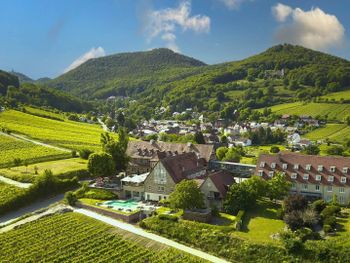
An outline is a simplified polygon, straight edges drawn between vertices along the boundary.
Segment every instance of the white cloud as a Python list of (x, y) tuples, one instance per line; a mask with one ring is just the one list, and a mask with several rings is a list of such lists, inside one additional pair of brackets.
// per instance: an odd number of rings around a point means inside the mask
[(179, 48), (176, 44), (176, 31), (178, 27), (183, 31), (187, 31), (191, 30), (197, 33), (208, 33), (210, 30), (210, 17), (203, 15), (195, 15), (191, 16), (191, 1), (182, 1), (177, 8), (168, 8), (160, 10), (152, 10), (147, 13), (146, 22), (146, 26), (145, 30), (147, 37), (148, 42), (150, 42), (155, 38), (160, 36), (163, 41), (165, 41), (167, 47), (172, 48), (175, 52), (179, 52)]
[[(277, 31), (276, 36), (279, 41), (288, 42), (288, 43), (297, 44), (310, 48), (318, 50), (325, 50), (331, 47), (336, 47), (341, 45), (345, 38), (345, 30), (343, 25), (339, 21), (335, 15), (325, 13), (324, 11), (319, 8), (313, 8), (309, 11), (305, 11), (299, 8), (292, 9), (291, 7), (278, 4), (272, 8), (273, 12), (277, 21), (281, 23), (281, 25)], [(287, 17), (291, 17), (291, 21), (287, 22)]]
[(277, 5), (272, 7), (272, 11), (277, 21), (282, 22), (284, 22), (287, 18), (293, 11), (293, 9), (289, 6), (279, 3)]
[(226, 7), (232, 10), (235, 9), (239, 8), (240, 5), (245, 1), (247, 0), (219, 0), (224, 3)]
[(73, 69), (74, 69), (90, 59), (95, 58), (102, 57), (106, 55), (106, 54), (105, 50), (101, 47), (97, 47), (99, 48), (93, 48), (75, 60), (74, 59), (73, 63), (68, 66), (64, 71), (64, 73), (65, 73)]

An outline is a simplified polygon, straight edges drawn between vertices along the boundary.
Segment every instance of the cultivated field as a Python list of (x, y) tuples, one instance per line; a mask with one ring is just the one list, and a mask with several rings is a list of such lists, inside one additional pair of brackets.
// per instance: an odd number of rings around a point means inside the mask
[[(2, 209), (7, 210), (5, 209), (9, 206), (11, 206), (11, 200), (15, 199), (18, 196), (25, 193), (27, 189), (23, 189), (9, 184), (6, 184), (2, 182), (0, 182), (0, 214), (4, 213)], [(0, 257), (1, 259), (1, 255)]]
[(58, 150), (42, 146), (37, 145), (30, 142), (22, 141), (6, 135), (0, 134), (0, 151), (1, 155), (0, 160), (0, 168), (3, 167), (13, 166), (13, 162), (14, 158), (19, 158), (23, 161), (30, 163), (45, 161), (49, 160), (66, 158), (70, 156), (70, 153), (65, 152)]
[(339, 142), (341, 142), (347, 139), (350, 139), (350, 127), (344, 124), (327, 124), (325, 127), (317, 129), (306, 134), (305, 137), (306, 137), (312, 140), (323, 140), (328, 138), (332, 141)]
[(202, 260), (188, 254), (183, 253), (176, 250), (163, 247), (160, 244), (157, 248), (148, 240), (121, 234), (117, 232), (118, 230), (108, 225), (82, 215), (74, 213), (65, 213), (67, 214), (56, 215), (44, 218), (24, 225), (16, 229), (0, 234), (0, 257), (2, 262), (46, 262), (138, 262), (142, 263), (147, 262), (203, 262)]
[[(46, 170), (51, 170), (54, 175), (60, 175), (78, 171), (87, 170), (87, 160), (82, 159), (78, 158), (67, 159), (63, 160), (53, 161), (38, 163), (26, 166), (13, 167), (10, 169), (0, 169), (0, 175), (17, 181), (22, 182), (28, 183), (29, 182), (33, 182), (35, 177), (39, 174), (41, 174)], [(37, 173), (35, 175), (35, 170)]]
[(86, 148), (96, 151), (100, 150), (100, 135), (102, 132), (101, 126), (69, 121), (61, 121), (44, 118), (13, 110), (11, 110), (0, 113), (0, 120), (1, 126), (5, 127), (17, 133), (23, 134), (46, 143), (67, 148), (76, 150)]
[(346, 90), (348, 91), (344, 91), (332, 93), (323, 96), (320, 98), (325, 99), (338, 101), (345, 100), (350, 100), (350, 90)]
[(319, 116), (325, 117), (327, 115), (329, 120), (343, 120), (345, 116), (350, 115), (350, 104), (318, 103), (310, 103), (296, 102), (294, 103), (289, 103), (276, 105), (271, 107), (272, 112), (279, 114), (305, 115), (310, 115), (314, 117)]

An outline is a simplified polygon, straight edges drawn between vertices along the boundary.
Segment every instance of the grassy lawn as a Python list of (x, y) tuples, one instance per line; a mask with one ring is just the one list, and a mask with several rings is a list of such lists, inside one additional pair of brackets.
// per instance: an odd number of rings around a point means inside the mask
[(277, 218), (276, 212), (280, 205), (269, 201), (258, 201), (256, 207), (246, 212), (245, 217), (244, 215), (242, 230), (234, 232), (233, 234), (249, 240), (257, 242), (277, 242), (271, 238), (271, 235), (282, 231), (286, 224), (281, 220)]
[(244, 149), (246, 153), (247, 156), (241, 158), (240, 163), (249, 164), (256, 164), (256, 161), (260, 154), (264, 153), (268, 153), (271, 154), (270, 151), (271, 147), (274, 146), (278, 146), (281, 151), (285, 151), (286, 149), (287, 148), (283, 145), (281, 145), (275, 144), (277, 145), (273, 145), (255, 146), (250, 146), (244, 147)]
[(16, 167), (4, 169), (0, 169), (0, 175), (17, 180), (22, 182), (21, 177), (30, 179), (36, 176), (35, 173), (35, 167), (37, 168), (38, 174), (42, 174), (46, 170), (51, 170), (54, 175), (62, 174), (75, 171), (87, 169), (87, 160), (82, 159), (78, 158), (73, 158), (69, 159), (55, 161), (45, 162), (28, 165), (27, 167), (23, 166)]

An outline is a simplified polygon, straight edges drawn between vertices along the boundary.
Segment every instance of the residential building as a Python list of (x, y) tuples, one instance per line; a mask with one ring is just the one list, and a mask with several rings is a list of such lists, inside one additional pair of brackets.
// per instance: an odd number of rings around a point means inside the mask
[(144, 200), (144, 182), (148, 176), (149, 172), (143, 174), (130, 176), (124, 177), (121, 181), (123, 192), (124, 199), (125, 198), (129, 199), (131, 198), (137, 200)]
[(346, 157), (306, 155), (289, 152), (282, 152), (276, 155), (262, 154), (259, 158), (256, 169), (255, 174), (262, 177), (267, 180), (274, 176), (275, 172), (280, 172), (284, 174), (288, 181), (292, 182), (291, 192), (301, 194), (311, 199), (321, 198), (328, 202), (332, 200), (333, 195), (336, 195), (339, 203), (346, 204), (349, 202), (350, 194), (350, 158)]
[(215, 158), (215, 153), (213, 145), (198, 144), (186, 143), (173, 143), (163, 142), (151, 140), (150, 142), (144, 141), (130, 141), (128, 144), (127, 153), (130, 157), (130, 161), (127, 170), (128, 174), (138, 174), (143, 173), (150, 172), (158, 162), (160, 160), (164, 158), (179, 155), (185, 153), (194, 153), (197, 158), (202, 158), (208, 163), (210, 160)]

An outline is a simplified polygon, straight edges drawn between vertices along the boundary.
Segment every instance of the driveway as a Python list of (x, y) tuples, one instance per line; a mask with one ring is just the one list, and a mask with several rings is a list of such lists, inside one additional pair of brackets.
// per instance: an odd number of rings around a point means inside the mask
[(116, 220), (99, 214), (85, 209), (78, 208), (73, 210), (74, 211), (96, 219), (113, 226), (124, 230), (140, 236), (144, 237), (169, 246), (174, 248), (196, 256), (212, 262), (219, 263), (227, 263), (228, 261), (206, 253), (201, 251), (184, 245), (174, 241), (146, 231), (133, 225)]

